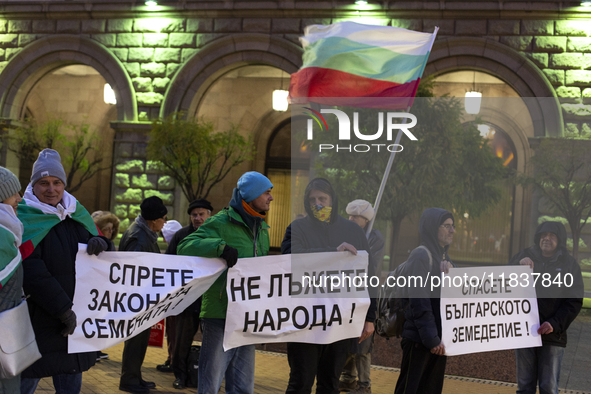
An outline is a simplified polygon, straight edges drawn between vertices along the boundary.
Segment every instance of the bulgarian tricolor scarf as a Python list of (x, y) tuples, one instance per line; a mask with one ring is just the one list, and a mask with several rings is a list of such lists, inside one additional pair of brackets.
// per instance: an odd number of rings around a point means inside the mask
[[(304, 50), (303, 65), (299, 71), (291, 76), (290, 97), (292, 103), (298, 104), (307, 101), (299, 98), (309, 98), (310, 101), (322, 104), (341, 105), (333, 99), (322, 98), (362, 98), (362, 100), (351, 100), (355, 106), (379, 107), (380, 100), (390, 109), (403, 109), (411, 106), (421, 77), (429, 56), (437, 30), (433, 33), (418, 32), (396, 27), (367, 25), (347, 21), (328, 25), (313, 25), (305, 27), (305, 36), (300, 38)], [(384, 98), (405, 98), (396, 100), (388, 100)]]
[(22, 241), (23, 225), (18, 219), (12, 207), (6, 204), (0, 203), (0, 290), (5, 285), (15, 272), (22, 261), (21, 254), (19, 250)]
[(24, 259), (30, 255), (51, 229), (69, 216), (80, 224), (93, 235), (98, 235), (98, 230), (93, 220), (88, 212), (72, 195), (65, 191), (62, 200), (56, 207), (42, 202), (34, 195), (31, 184), (29, 184), (26, 189), (23, 200), (18, 204), (18, 216), (24, 226), (24, 232), (20, 249)]

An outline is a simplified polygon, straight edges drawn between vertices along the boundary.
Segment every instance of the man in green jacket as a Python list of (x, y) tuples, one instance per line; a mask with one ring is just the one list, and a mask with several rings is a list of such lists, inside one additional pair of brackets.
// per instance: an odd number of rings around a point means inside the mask
[[(246, 258), (267, 255), (269, 250), (268, 226), (264, 220), (270, 204), (273, 199), (271, 195), (272, 184), (268, 178), (257, 172), (251, 171), (242, 175), (235, 188), (229, 206), (207, 220), (199, 229), (182, 240), (177, 249), (177, 254), (213, 258), (222, 257), (227, 263), (229, 268), (235, 265), (238, 258)], [(254, 375), (255, 349), (254, 345), (243, 346), (223, 352), (223, 340), (228, 299), (226, 291), (227, 271), (225, 271), (203, 295), (201, 315), (203, 337), (199, 361), (198, 380), (198, 394), (217, 394), (224, 376), (226, 393), (254, 393)]]

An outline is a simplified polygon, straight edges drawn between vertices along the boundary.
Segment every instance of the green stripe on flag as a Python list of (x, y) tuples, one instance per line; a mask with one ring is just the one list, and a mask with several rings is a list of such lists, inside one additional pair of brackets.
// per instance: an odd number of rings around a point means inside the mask
[[(29, 240), (33, 243), (33, 247), (37, 246), (55, 225), (59, 224), (60, 220), (56, 215), (43, 213), (41, 210), (28, 206), (23, 199), (18, 206), (18, 218), (23, 223), (24, 229), (22, 240), (23, 244)], [(94, 236), (99, 235), (95, 224), (87, 210), (77, 201), (75, 211), (70, 217), (79, 223)]]
[(303, 56), (304, 67), (321, 67), (358, 75), (369, 78), (403, 84), (420, 78), (424, 65), (429, 53), (423, 56), (399, 54), (387, 49), (363, 44), (339, 37), (331, 37), (314, 42), (307, 47)]

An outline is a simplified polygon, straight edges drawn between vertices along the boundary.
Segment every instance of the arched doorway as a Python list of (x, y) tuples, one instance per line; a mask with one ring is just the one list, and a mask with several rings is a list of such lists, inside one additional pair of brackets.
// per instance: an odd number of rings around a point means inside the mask
[(544, 100), (526, 100), (527, 112), (532, 119), (537, 120), (533, 124), (533, 134), (538, 137), (549, 136), (560, 136), (564, 134), (564, 126), (561, 108), (554, 89), (542, 71), (530, 60), (515, 50), (490, 39), (471, 37), (449, 37), (435, 42), (424, 72), (424, 77), (431, 76), (439, 77), (444, 74), (461, 70), (480, 71), (499, 79), (508, 85), (522, 98), (548, 98)]
[[(112, 157), (114, 132), (109, 123), (117, 119), (117, 112), (113, 97), (106, 97), (105, 93), (110, 87), (100, 73), (90, 66), (80, 65), (71, 65), (58, 68), (48, 73), (37, 81), (27, 96), (24, 105), (29, 131), (36, 128), (39, 137), (51, 129), (58, 133), (51, 147), (59, 151), (67, 174), (71, 172), (73, 155), (85, 153), (85, 161), (68, 186), (68, 190), (89, 210), (108, 209), (109, 203), (111, 171), (109, 169)], [(22, 185), (27, 185), (35, 157), (20, 154), (19, 177)], [(38, 142), (43, 145), (50, 141), (42, 137)], [(78, 148), (74, 147), (78, 141), (82, 145)], [(97, 169), (107, 169), (94, 174)]]
[[(501, 195), (500, 199), (495, 206), (491, 207), (479, 217), (475, 218), (471, 217), (466, 213), (456, 212), (455, 219), (456, 231), (454, 235), (454, 241), (450, 247), (450, 252), (454, 257), (454, 262), (461, 264), (480, 265), (506, 265), (508, 260), (512, 256), (513, 228), (515, 188), (507, 179), (497, 185), (500, 190)], [(496, 156), (503, 160), (503, 166), (515, 170), (517, 166), (517, 158), (514, 145), (508, 135), (498, 126), (488, 123), (479, 123), (477, 127), (481, 134), (488, 142)]]
[[(526, 163), (531, 156), (528, 139), (535, 136), (527, 104), (511, 86), (502, 80), (488, 73), (472, 70), (459, 70), (441, 74), (434, 79), (434, 95), (439, 96), (448, 95), (454, 97), (464, 97), (468, 91), (479, 91), (482, 95), (479, 111), (465, 115), (463, 121), (467, 123), (476, 123), (479, 130), (497, 156), (503, 159), (503, 164), (509, 168), (523, 172), (527, 171)], [(526, 197), (522, 188), (516, 187), (507, 179), (497, 185), (501, 192), (501, 199), (495, 206), (490, 208), (478, 218), (473, 218), (462, 212), (455, 212), (457, 230), (451, 247), (455, 261), (481, 265), (494, 264), (505, 264), (512, 255), (523, 246), (523, 234), (528, 227), (530, 210), (524, 208), (523, 201)], [(467, 108), (472, 99), (465, 98)], [(512, 111), (520, 116), (512, 116)]]
[[(16, 124), (29, 116), (41, 121), (47, 118), (46, 114), (51, 113), (56, 117), (70, 118), (64, 124), (81, 123), (81, 117), (86, 116), (85, 123), (92, 123), (96, 131), (106, 134), (105, 139), (112, 144), (99, 149), (106, 154), (100, 167), (109, 167), (112, 160), (111, 155), (113, 134), (109, 124), (110, 120), (129, 121), (137, 121), (137, 109), (135, 95), (131, 80), (122, 63), (104, 46), (91, 39), (72, 35), (61, 35), (57, 37), (49, 36), (37, 40), (28, 45), (16, 56), (11, 59), (0, 75), (0, 114), (13, 130)], [(110, 171), (104, 171), (100, 177), (94, 177), (93, 186), (84, 188), (83, 192), (75, 194), (88, 209), (109, 209)], [(20, 164), (18, 158), (14, 157), (11, 161), (11, 169), (20, 174), (26, 186), (30, 172), (28, 168), (21, 174), (19, 170)], [(114, 104), (105, 105), (103, 91), (105, 83), (113, 88)], [(21, 163), (26, 167), (31, 163)]]

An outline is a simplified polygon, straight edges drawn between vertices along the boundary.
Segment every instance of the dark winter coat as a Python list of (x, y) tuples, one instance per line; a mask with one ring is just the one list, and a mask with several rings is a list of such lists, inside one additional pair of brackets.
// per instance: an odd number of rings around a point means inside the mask
[(80, 373), (87, 370), (95, 364), (96, 358), (96, 352), (68, 354), (68, 338), (61, 335), (64, 325), (58, 317), (71, 308), (75, 289), (76, 271), (76, 257), (79, 243), (87, 243), (92, 236), (81, 224), (68, 217), (54, 226), (33, 251), (23, 262), (24, 274), (23, 287), (25, 294), (29, 295), (28, 303), (29, 311), (37, 342), (42, 357), (22, 373), (23, 378), (41, 378), (61, 374)]
[(123, 234), (119, 245), (119, 251), (130, 251), (145, 252), (160, 253), (160, 250), (157, 241), (151, 239), (147, 231), (134, 222)]
[[(165, 254), (177, 255), (177, 249), (179, 242), (189, 235), (196, 231), (196, 230), (191, 223), (187, 226), (182, 228), (175, 233), (170, 241), (166, 250)], [(202, 299), (200, 296), (194, 303), (186, 309), (191, 310), (199, 314), (201, 310)]]
[[(521, 259), (528, 257), (534, 262), (534, 272), (542, 275), (546, 273), (550, 274), (553, 281), (558, 274), (564, 280), (566, 274), (572, 274), (573, 286), (569, 287), (553, 285), (548, 287), (543, 286), (542, 276), (536, 281), (536, 290), (540, 323), (549, 322), (553, 328), (553, 333), (542, 335), (542, 341), (544, 345), (551, 345), (565, 347), (567, 343), (567, 329), (581, 310), (583, 298), (583, 282), (580, 267), (576, 260), (569, 254), (566, 245), (566, 230), (563, 224), (558, 222), (544, 222), (538, 226), (534, 239), (534, 245), (513, 256), (510, 261), (509, 265), (518, 265)], [(539, 245), (541, 236), (545, 231), (556, 234), (558, 241), (557, 252), (550, 258), (544, 258)]]
[(165, 252), (166, 254), (170, 254), (177, 255), (177, 249), (179, 242), (189, 235), (196, 231), (196, 230), (191, 223), (187, 226), (182, 228), (175, 233), (172, 238)]
[(379, 265), (383, 262), (385, 244), (383, 236), (380, 231), (376, 229), (372, 229), (368, 238), (368, 242), (370, 247), (371, 255), (370, 265), (370, 269), (377, 273), (381, 271), (381, 267)]
[[(281, 245), (282, 254), (301, 253), (334, 252), (338, 246), (345, 242), (351, 244), (358, 250), (362, 250), (367, 251), (370, 255), (369, 260), (372, 257), (369, 244), (363, 230), (357, 224), (338, 215), (338, 199), (331, 186), (330, 188), (332, 203), (331, 217), (329, 222), (322, 222), (314, 217), (308, 202), (308, 198), (311, 191), (307, 187), (304, 199), (304, 204), (308, 216), (293, 221), (288, 227)], [(366, 321), (374, 322), (376, 308), (375, 299), (372, 298), (371, 304), (366, 316)], [(371, 276), (375, 275), (375, 271), (370, 269), (367, 275)]]
[[(406, 321), (403, 328), (402, 337), (422, 344), (429, 349), (439, 346), (441, 338), (440, 289), (430, 292), (430, 286), (422, 287), (408, 287), (409, 301), (409, 307), (405, 313)], [(432, 265), (429, 269), (429, 257), (427, 252), (421, 248), (413, 250), (406, 263), (405, 275), (420, 276), (425, 279), (429, 276), (439, 276), (441, 259), (445, 255), (446, 260), (451, 261), (447, 253), (449, 246), (441, 247), (438, 240), (438, 231), (443, 218), (452, 213), (440, 208), (430, 208), (425, 210), (421, 216), (419, 224), (419, 231), (421, 239), (421, 244), (428, 248), (432, 257)]]

